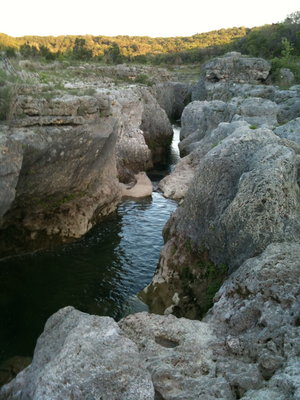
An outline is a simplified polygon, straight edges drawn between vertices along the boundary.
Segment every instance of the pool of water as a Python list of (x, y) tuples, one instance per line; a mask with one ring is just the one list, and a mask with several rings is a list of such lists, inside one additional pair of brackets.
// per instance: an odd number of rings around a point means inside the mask
[[(160, 250), (163, 244), (162, 230), (170, 215), (177, 207), (177, 202), (164, 198), (159, 192), (153, 192), (152, 196), (138, 201), (126, 200), (119, 205), (115, 213), (105, 219), (77, 242), (55, 249), (0, 260), (0, 362), (14, 356), (31, 356), (37, 339), (43, 329), (45, 323), (49, 316), (64, 306), (71, 305), (82, 311), (93, 314), (110, 316), (118, 320), (129, 313), (147, 309), (145, 305), (137, 299), (136, 294), (150, 282), (158, 262)], [(177, 139), (179, 132), (177, 128), (174, 137), (173, 146), (170, 153), (170, 170), (176, 162), (178, 157)]]

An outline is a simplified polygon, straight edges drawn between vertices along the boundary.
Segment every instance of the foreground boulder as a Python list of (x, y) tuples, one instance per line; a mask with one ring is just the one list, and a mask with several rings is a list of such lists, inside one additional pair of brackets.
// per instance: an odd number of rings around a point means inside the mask
[(267, 128), (252, 129), (243, 125), (238, 127), (228, 136), (204, 155), (199, 161), (194, 178), (191, 183), (182, 206), (178, 208), (166, 225), (164, 232), (165, 245), (162, 251), (158, 268), (152, 282), (141, 294), (153, 312), (163, 313), (169, 310), (179, 316), (200, 317), (210, 306), (214, 294), (228, 273), (234, 270), (247, 259), (261, 253), (267, 245), (275, 241), (294, 241), (300, 239), (300, 227), (299, 222), (300, 212), (299, 199), (300, 193), (297, 181), (299, 149), (296, 144), (281, 139)]
[(182, 318), (178, 319), (173, 316), (161, 316), (144, 313), (129, 316), (119, 323), (121, 328), (137, 345), (148, 369), (151, 373), (155, 390), (164, 400), (199, 399), (199, 395), (208, 400), (220, 399), (227, 400), (241, 399), (274, 400), (295, 400), (299, 398), (300, 389), (299, 378), (300, 333), (299, 329), (300, 247), (299, 243), (284, 243), (271, 243), (261, 255), (247, 260), (239, 268), (223, 285), (215, 297), (215, 304), (203, 321), (193, 321)]
[(152, 400), (154, 396), (151, 379), (140, 358), (136, 345), (123, 334), (117, 324), (110, 317), (97, 317), (80, 312), (69, 306), (55, 313), (47, 322), (44, 331), (38, 340), (32, 364), (18, 375), (13, 381), (2, 388), (0, 394), (0, 400), (54, 400), (58, 399), (71, 400), (80, 400), (84, 399), (105, 400)]

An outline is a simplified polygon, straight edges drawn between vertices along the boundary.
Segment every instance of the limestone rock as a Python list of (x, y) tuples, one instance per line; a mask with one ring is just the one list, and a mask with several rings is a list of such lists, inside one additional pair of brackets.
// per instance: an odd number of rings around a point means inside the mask
[(232, 271), (248, 258), (260, 253), (271, 243), (275, 241), (298, 240), (300, 232), (299, 219), (299, 188), (297, 182), (298, 159), (299, 149), (290, 147), (268, 129), (252, 129), (242, 125), (200, 159), (195, 176), (186, 195), (183, 205), (177, 209), (165, 227), (164, 236), (166, 243), (162, 251), (159, 265), (152, 283), (147, 287), (142, 296), (150, 306), (150, 310), (161, 313), (174, 304), (172, 299), (175, 293), (179, 294), (180, 302), (174, 305), (174, 315), (183, 315), (197, 318), (210, 307), (214, 293), (225, 277), (227, 270)]
[(166, 112), (170, 120), (173, 121), (180, 119), (183, 110), (190, 100), (191, 92), (191, 87), (187, 84), (180, 82), (165, 82), (163, 83), (157, 84), (151, 87), (150, 90), (153, 95), (157, 100), (159, 104)]
[(202, 101), (204, 102), (196, 101), (191, 103), (184, 109), (181, 122), (182, 126), (180, 136), (182, 140), (179, 144), (180, 152), (184, 155), (193, 150), (195, 142), (199, 142), (204, 136), (208, 134), (219, 125), (220, 122), (231, 121), (235, 113), (235, 106), (218, 100), (212, 101)]
[(279, 76), (280, 80), (279, 79), (279, 84), (283, 86), (290, 87), (295, 81), (295, 77), (292, 71), (288, 68), (281, 68), (279, 72)]
[(250, 97), (245, 99), (241, 98), (233, 98), (230, 103), (232, 106), (236, 107), (236, 114), (238, 115), (236, 119), (242, 119), (246, 121), (251, 125), (257, 127), (263, 126), (268, 127), (272, 129), (278, 124), (277, 119), (278, 108), (277, 104), (267, 99), (252, 97)]
[(140, 127), (144, 134), (145, 140), (152, 153), (152, 158), (154, 163), (159, 162), (164, 159), (164, 154), (167, 148), (171, 143), (173, 135), (173, 129), (165, 111), (160, 106), (156, 100), (146, 88), (137, 88), (138, 92), (140, 95), (143, 102), (143, 108), (142, 119)]
[(1, 224), (3, 216), (10, 207), (13, 202), (15, 198), (15, 189), (17, 185), (19, 175), (21, 168), (23, 157), (22, 150), (22, 146), (12, 140), (4, 133), (4, 129), (2, 128), (2, 132), (0, 132), (0, 226)]
[(270, 85), (255, 84), (245, 83), (237, 83), (229, 81), (212, 82), (200, 79), (198, 83), (193, 87), (192, 94), (192, 101), (197, 100), (220, 100), (228, 102), (234, 97), (242, 97), (246, 98), (251, 97), (256, 97), (265, 98), (274, 101), (275, 92), (279, 89), (277, 87)]
[[(5, 254), (16, 250), (34, 249), (58, 242), (78, 238), (89, 230), (95, 222), (105, 215), (113, 211), (121, 197), (121, 192), (117, 178), (115, 158), (115, 145), (119, 128), (113, 118), (105, 118), (99, 124), (85, 124), (76, 128), (71, 126), (34, 128), (10, 128), (9, 133), (9, 138), (22, 148), (23, 160), (16, 187), (16, 195), (13, 203), (5, 215), (1, 232), (1, 251)], [(11, 227), (15, 227), (13, 238), (9, 234)]]
[(279, 123), (282, 124), (286, 123), (291, 120), (299, 117), (300, 111), (300, 86), (291, 86), (288, 90), (284, 90), (277, 88), (274, 93), (274, 98), (270, 100), (272, 100), (278, 104), (279, 108), (278, 114), (277, 118)]
[(244, 399), (298, 399), (300, 386), (299, 375), (299, 342), (300, 337), (299, 328), (299, 309), (300, 265), (299, 261), (300, 249), (299, 243), (283, 243), (271, 243), (261, 255), (247, 260), (240, 267), (223, 285), (215, 297), (215, 303), (204, 321), (219, 327), (228, 338), (228, 343), (237, 344), (229, 347), (232, 353), (239, 357), (246, 357), (259, 363), (259, 368), (265, 379), (264, 388), (257, 391), (249, 390)]
[(187, 191), (192, 179), (194, 175), (194, 168), (192, 164), (190, 154), (180, 160), (176, 165), (173, 171), (159, 182), (159, 187), (165, 197), (173, 199), (178, 200), (182, 199), (185, 195)]
[(209, 325), (201, 322), (184, 319), (178, 319), (173, 316), (162, 316), (145, 313), (140, 313), (129, 316), (120, 322), (120, 326), (127, 336), (137, 344), (142, 358), (151, 374), (156, 395), (158, 399), (162, 398), (166, 400), (177, 400), (181, 399), (198, 400), (199, 396), (208, 400), (219, 399), (233, 399), (229, 383), (217, 371), (217, 366), (214, 359), (222, 344)]
[(233, 53), (228, 53), (223, 57), (213, 59), (204, 65), (203, 70), (204, 79), (212, 82), (225, 81), (230, 81), (240, 83), (260, 83), (265, 81), (270, 73), (271, 67), (270, 63), (261, 58), (251, 58), (242, 56), (240, 53), (232, 52)]
[(0, 390), (0, 400), (7, 400), (47, 400), (66, 399), (80, 400), (84, 399), (105, 400), (153, 400), (154, 393), (150, 375), (146, 370), (140, 358), (136, 345), (123, 335), (119, 327), (111, 318), (94, 316), (79, 312), (70, 306), (60, 310), (47, 321), (44, 331), (38, 340), (32, 364), (24, 370), (12, 381)]
[(287, 123), (276, 128), (274, 131), (275, 134), (282, 138), (285, 138), (291, 141), (292, 141), (296, 142), (300, 147), (300, 117), (290, 121)]
[(148, 177), (145, 172), (139, 172), (139, 173), (135, 175), (135, 182), (133, 186), (129, 185), (122, 184), (122, 195), (126, 197), (140, 198), (144, 197), (151, 196), (153, 189), (151, 180)]
[(165, 197), (176, 199), (180, 199), (184, 198), (191, 183), (201, 159), (212, 149), (221, 143), (222, 140), (233, 133), (238, 128), (243, 127), (248, 127), (248, 123), (242, 120), (229, 123), (223, 122), (219, 124), (217, 128), (213, 130), (198, 142), (192, 143), (195, 148), (188, 156), (182, 158), (171, 173), (160, 181), (159, 186)]

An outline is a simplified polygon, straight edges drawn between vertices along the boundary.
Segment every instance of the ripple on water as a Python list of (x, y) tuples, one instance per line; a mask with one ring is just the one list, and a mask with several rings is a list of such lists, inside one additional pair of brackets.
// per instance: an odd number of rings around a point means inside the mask
[(0, 266), (0, 361), (15, 355), (31, 355), (37, 338), (41, 332), (47, 318), (61, 307), (71, 305), (83, 311), (100, 315), (108, 315), (118, 319), (132, 311), (140, 311), (143, 307), (134, 295), (150, 282), (157, 264), (161, 247), (163, 243), (161, 232), (170, 214), (176, 207), (176, 202), (166, 199), (160, 193), (153, 193), (152, 198), (143, 199), (137, 202), (129, 200), (122, 202), (114, 215), (108, 217), (79, 241), (55, 250), (42, 252), (3, 260)]

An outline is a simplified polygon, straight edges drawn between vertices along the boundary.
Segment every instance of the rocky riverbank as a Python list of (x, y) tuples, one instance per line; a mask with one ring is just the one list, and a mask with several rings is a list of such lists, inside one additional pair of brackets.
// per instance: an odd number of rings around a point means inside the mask
[(236, 52), (211, 61), (204, 67), (200, 81), (193, 92), (193, 101), (183, 110), (181, 151), (186, 155), (164, 183), (167, 195), (184, 199), (163, 230), (165, 242), (155, 276), (142, 295), (152, 311), (162, 315), (140, 313), (129, 316), (117, 323), (108, 318), (87, 315), (69, 307), (60, 310), (50, 318), (37, 344), (32, 364), (0, 391), (0, 400), (108, 399), (204, 400), (295, 400), (300, 399), (299, 359), (300, 353), (300, 262), (300, 218), (299, 162), (300, 158), (299, 119), (300, 90), (298, 85), (284, 91), (270, 84), (270, 64), (264, 60), (244, 57)]
[[(97, 82), (94, 77), (93, 88), (81, 88), (77, 81), (76, 95), (74, 91), (75, 82), (64, 82), (63, 86), (57, 86), (41, 84), (19, 84), (15, 86), (10, 101), (7, 121), (1, 125), (1, 158), (0, 162), (1, 190), (0, 206), (1, 216), (1, 255), (17, 254), (22, 251), (32, 250), (76, 239), (84, 234), (104, 216), (112, 212), (122, 197), (122, 183), (134, 185), (136, 173), (148, 170), (163, 159), (172, 139), (173, 131), (167, 113), (160, 105), (165, 106), (170, 117), (179, 112), (179, 108), (183, 109), (185, 95), (181, 85), (169, 82), (159, 82), (150, 88), (143, 85), (113, 85), (101, 80)], [(119, 77), (127, 74), (133, 81), (137, 71), (111, 67), (111, 73)], [(164, 84), (171, 98), (162, 95)]]

